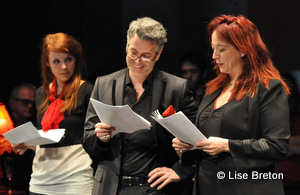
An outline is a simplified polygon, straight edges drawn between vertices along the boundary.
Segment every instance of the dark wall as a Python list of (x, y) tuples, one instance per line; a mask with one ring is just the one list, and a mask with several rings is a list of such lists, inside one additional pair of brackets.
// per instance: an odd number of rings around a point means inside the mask
[(122, 23), (123, 31), (122, 29), (123, 37), (125, 38), (128, 25), (132, 20), (138, 18), (138, 17), (149, 16), (161, 22), (167, 30), (167, 35), (168, 41), (166, 44), (160, 59), (157, 63), (156, 66), (163, 70), (174, 74), (179, 75), (180, 66), (179, 63), (180, 59), (186, 52), (193, 51), (198, 51), (207, 56), (208, 60), (210, 60), (210, 55), (208, 52), (208, 46), (205, 27), (207, 23), (213, 18), (218, 15), (226, 13), (227, 14), (247, 14), (247, 0), (232, 0), (228, 1), (216, 0), (190, 0), (186, 1), (178, 0), (153, 0), (149, 1), (131, 0), (122, 0)]
[(126, 31), (130, 22), (138, 17), (149, 16), (161, 22), (167, 30), (168, 36), (168, 41), (165, 46), (162, 56), (157, 65), (161, 69), (179, 75), (179, 59), (185, 52), (197, 50), (203, 53), (210, 59), (209, 49), (205, 29), (207, 23), (214, 17), (221, 14), (244, 14), (257, 25), (265, 42), (269, 48), (278, 69), (284, 71), (299, 70), (298, 59), (299, 49), (298, 45), (300, 37), (296, 28), (299, 24), (300, 12), (300, 1), (294, 0), (283, 1), (279, 0), (231, 0), (227, 1), (219, 0), (190, 0), (186, 1), (178, 0), (153, 0), (149, 1), (133, 0), (112, 0), (108, 1), (90, 0), (73, 0), (23, 1), (11, 0), (9, 1), (0, 1), (0, 19), (1, 23), (0, 38), (1, 53), (0, 90), (0, 102), (7, 103), (9, 93), (14, 86), (23, 82), (30, 82), (37, 86), (41, 85), (40, 70), (40, 46), (42, 38), (48, 33), (65, 32), (74, 36), (81, 42), (84, 48), (91, 82), (93, 82), (97, 76), (107, 74), (126, 66), (125, 57)]
[(9, 1), (0, 1), (1, 37), (0, 35), (1, 53), (1, 65), (2, 69), (0, 72), (0, 102), (7, 104), (9, 94), (13, 87), (23, 82), (30, 82), (37, 86), (41, 86), (40, 59), (40, 47), (44, 36), (49, 33), (64, 32), (74, 36), (81, 42), (85, 50), (85, 55), (89, 72), (92, 79), (97, 75), (104, 74), (117, 67), (120, 63), (120, 46), (121, 38), (120, 31), (121, 25), (120, 16), (121, 12), (120, 5), (120, 1), (114, 0), (106, 1), (86, 0), (88, 1), (70, 0), (58, 0), (38, 1), (40, 0), (24, 1), (11, 0)]
[(269, 49), (272, 56), (273, 61), (275, 65), (281, 72), (285, 72), (297, 70), (300, 70), (300, 63), (298, 58), (300, 51), (300, 38), (299, 34), (300, 18), (300, 0), (265, 0), (261, 1), (255, 0), (249, 0), (248, 9), (249, 17), (257, 26), (265, 43), (266, 43)]

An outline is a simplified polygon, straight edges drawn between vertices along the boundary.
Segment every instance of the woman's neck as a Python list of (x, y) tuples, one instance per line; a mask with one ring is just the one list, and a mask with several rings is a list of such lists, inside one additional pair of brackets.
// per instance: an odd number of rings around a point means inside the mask
[[(59, 96), (63, 88), (64, 84), (64, 82), (59, 82), (61, 81), (56, 80), (57, 83), (55, 84), (57, 85), (56, 90), (56, 96)], [(50, 82), (49, 89), (51, 89), (53, 85), (53, 81), (51, 84)]]

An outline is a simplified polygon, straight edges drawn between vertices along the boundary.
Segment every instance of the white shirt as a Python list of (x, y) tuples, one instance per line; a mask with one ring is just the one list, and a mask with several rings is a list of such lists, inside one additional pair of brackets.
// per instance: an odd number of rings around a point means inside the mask
[(90, 165), (91, 165), (92, 161), (89, 156), (84, 150), (81, 144), (66, 146), (65, 147), (45, 148), (36, 147), (36, 153), (33, 162), (33, 172), (31, 176), (30, 185), (30, 192), (45, 194), (58, 195), (64, 194), (69, 195), (90, 195), (92, 191), (93, 183), (93, 171)]

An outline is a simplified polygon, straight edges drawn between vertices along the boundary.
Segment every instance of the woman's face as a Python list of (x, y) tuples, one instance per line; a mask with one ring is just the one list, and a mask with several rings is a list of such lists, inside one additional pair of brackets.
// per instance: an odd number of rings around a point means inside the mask
[(213, 54), (212, 57), (215, 61), (219, 68), (221, 73), (224, 73), (229, 74), (232, 79), (237, 79), (238, 76), (242, 73), (243, 67), (243, 63), (242, 58), (245, 54), (241, 52), (237, 49), (230, 43), (219, 38), (218, 37), (216, 32), (213, 32), (212, 36), (211, 37), (211, 46), (213, 50)]
[(49, 66), (53, 74), (56, 78), (57, 79), (57, 83), (60, 85), (69, 80), (72, 76), (74, 72), (75, 68), (75, 57), (69, 54), (60, 52), (56, 52), (50, 51), (49, 56)]

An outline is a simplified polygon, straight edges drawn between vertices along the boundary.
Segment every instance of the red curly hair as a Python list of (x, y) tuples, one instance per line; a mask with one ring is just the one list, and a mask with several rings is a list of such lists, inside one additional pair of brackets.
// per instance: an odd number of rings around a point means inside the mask
[[(271, 79), (277, 79), (281, 81), (287, 95), (291, 94), (288, 87), (281, 77), (279, 71), (274, 66), (270, 57), (269, 51), (263, 41), (255, 24), (253, 24), (250, 20), (243, 16), (221, 15), (221, 16), (214, 18), (208, 25), (207, 29), (209, 38), (211, 43), (211, 36), (215, 31), (219, 38), (228, 42), (240, 51), (246, 54), (242, 59), (244, 64), (242, 73), (237, 80), (236, 84), (229, 101), (235, 99), (239, 101), (246, 95), (250, 95), (253, 97), (256, 91), (257, 86), (261, 81), (267, 89)], [(217, 74), (217, 77), (206, 84), (206, 95), (211, 94), (220, 88), (229, 85), (230, 79), (228, 74), (221, 73), (217, 65), (215, 65), (214, 68)]]

